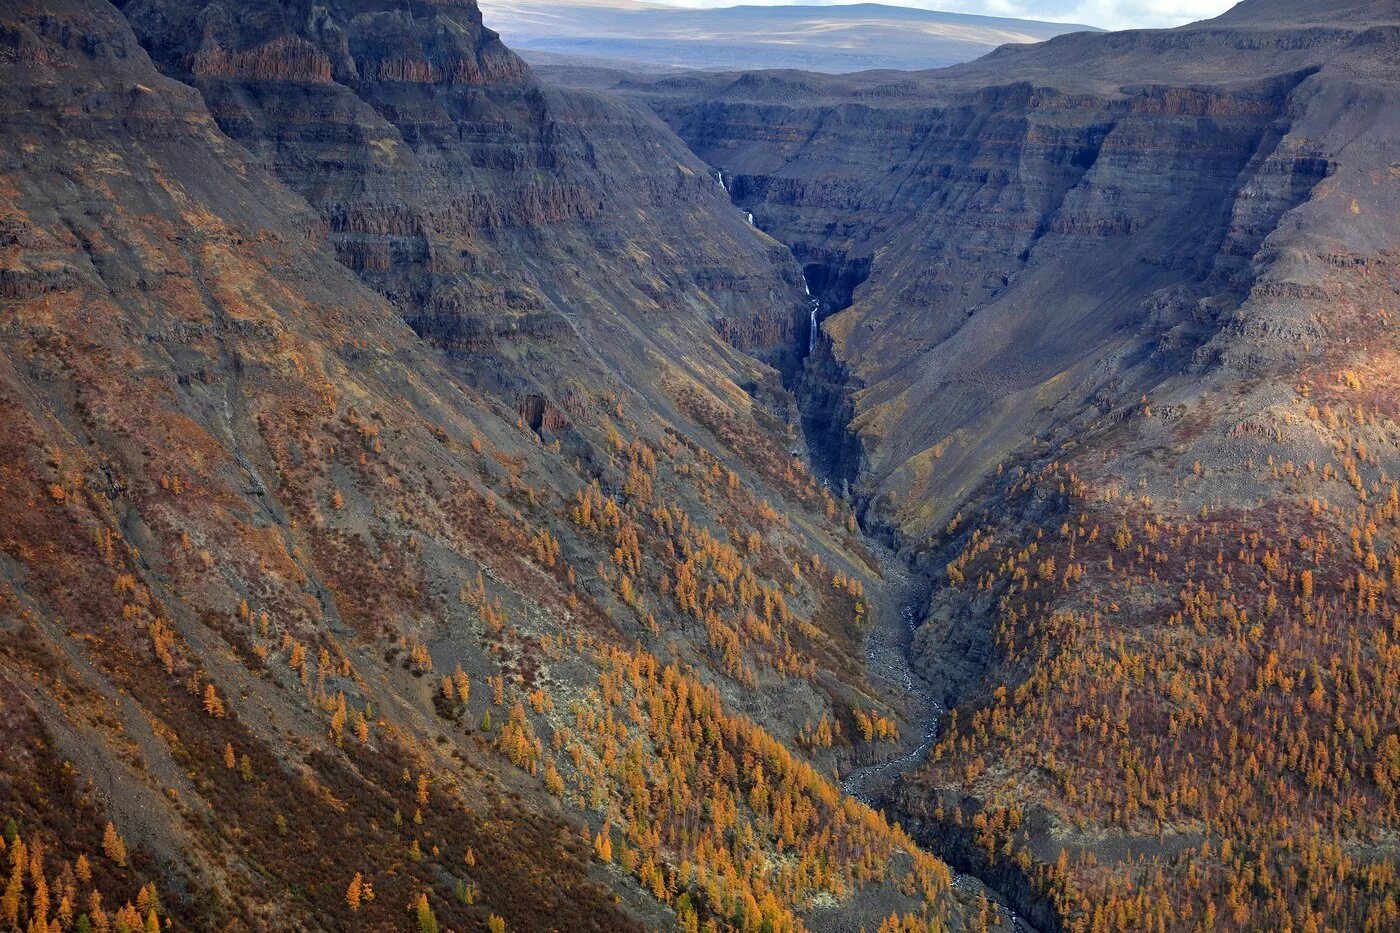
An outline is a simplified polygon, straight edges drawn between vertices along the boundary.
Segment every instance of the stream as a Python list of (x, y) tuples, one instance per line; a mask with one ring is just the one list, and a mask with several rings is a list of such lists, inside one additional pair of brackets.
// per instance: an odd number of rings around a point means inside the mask
[(894, 553), (881, 549), (880, 556), (885, 585), (875, 608), (874, 623), (865, 640), (866, 659), (872, 683), (881, 687), (887, 701), (897, 709), (902, 708), (907, 721), (914, 725), (920, 737), (916, 744), (899, 756), (856, 768), (843, 777), (843, 791), (872, 806), (878, 806), (900, 777), (922, 764), (938, 738), (941, 718), (947, 711), (935, 697), (927, 682), (914, 671), (909, 660), (909, 654), (927, 593), (925, 586), (913, 578)]
[[(888, 546), (868, 535), (865, 541), (878, 558), (882, 580), (875, 599), (871, 601), (872, 623), (864, 641), (869, 682), (893, 709), (901, 712), (906, 725), (897, 744), (904, 750), (888, 758), (852, 768), (840, 781), (843, 792), (880, 811), (891, 799), (901, 780), (924, 763), (939, 737), (942, 719), (948, 712), (928, 682), (910, 664), (913, 639), (928, 604), (931, 584), (912, 573), (906, 563)], [(809, 364), (819, 344), (821, 319), (849, 307), (856, 286), (870, 273), (868, 260), (847, 292), (823, 316), (823, 298), (813, 294), (808, 268), (802, 270), (803, 290), (810, 305), (806, 352), (798, 361)], [(953, 889), (972, 894), (982, 892), (1001, 912), (1016, 933), (1035, 933), (1001, 895), (973, 876), (954, 871)], [(811, 467), (829, 489), (834, 479), (820, 468), (810, 432), (804, 430)], [(722, 190), (729, 192), (723, 172), (717, 170), (716, 179)], [(748, 224), (754, 225), (754, 214), (745, 211)]]
[[(873, 606), (873, 624), (865, 639), (865, 652), (870, 679), (894, 708), (903, 710), (905, 720), (914, 728), (905, 732), (904, 745), (907, 750), (896, 756), (852, 769), (841, 781), (843, 791), (875, 809), (882, 809), (904, 776), (921, 766), (939, 737), (942, 718), (948, 713), (927, 682), (909, 663), (913, 638), (929, 596), (928, 585), (915, 577), (893, 551), (867, 538), (867, 544), (878, 554), (884, 583)], [(1018, 915), (1005, 898), (973, 876), (954, 871), (952, 888), (974, 894), (980, 890), (1009, 920), (1014, 933), (1035, 933), (1034, 928)]]

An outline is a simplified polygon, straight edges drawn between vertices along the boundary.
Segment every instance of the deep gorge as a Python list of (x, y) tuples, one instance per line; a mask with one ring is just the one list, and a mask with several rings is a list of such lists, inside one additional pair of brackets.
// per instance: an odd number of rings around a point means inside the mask
[[(936, 614), (913, 660), (935, 682), (943, 673), (948, 703), (976, 705), (998, 685), (1019, 682), (993, 644), (993, 600), (968, 605), (952, 593), (944, 567), (970, 545), (962, 516), (1011, 493), (991, 468), (998, 460), (1026, 474), (1064, 455), (1076, 432), (1105, 433), (1140, 398), (1167, 392), (1182, 375), (1214, 371), (1236, 310), (1247, 301), (1268, 248), (1265, 240), (1336, 168), (1293, 126), (1310, 95), (1311, 67), (1229, 89), (1148, 86), (1078, 94), (1016, 84), (967, 92), (937, 84), (860, 88), (853, 103), (832, 102), (842, 79), (738, 79), (632, 82), (621, 90), (653, 107), (696, 153), (722, 171), (733, 202), (791, 250), (825, 322), (844, 313), (834, 339), (820, 339), (783, 372), (797, 402), (812, 467), (830, 486), (853, 499), (864, 532), (903, 550), (937, 588), (931, 605), (918, 608), (919, 619)], [(1061, 930), (1064, 918), (1031, 870), (980, 852), (966, 823), (986, 802), (914, 781), (887, 802), (912, 833), (953, 866), (987, 880), (1041, 930)], [(1031, 419), (1005, 411), (1062, 374), (1067, 362), (1077, 381)], [(1072, 519), (1064, 505), (1005, 516), (1018, 534), (1037, 523)], [(1036, 329), (997, 334), (1029, 305), (1037, 308)], [(1040, 845), (1054, 833), (1040, 814), (1026, 839)], [(945, 820), (934, 819), (929, 794), (951, 801)], [(909, 498), (934, 499), (911, 514)]]

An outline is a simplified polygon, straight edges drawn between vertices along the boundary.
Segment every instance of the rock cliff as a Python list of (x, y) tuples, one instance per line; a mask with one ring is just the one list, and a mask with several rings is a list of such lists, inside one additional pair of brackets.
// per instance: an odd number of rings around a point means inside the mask
[[(776, 350), (787, 345), (803, 314), (796, 271), (781, 246), (755, 233), (727, 202), (712, 173), (649, 114), (595, 94), (543, 88), (487, 28), (473, 3), (204, 3), (185, 0), (131, 0), (123, 10), (164, 72), (198, 87), (222, 129), (317, 208), (340, 260), (397, 305), (412, 328), (437, 346), (465, 357), (462, 374), (499, 392), (541, 392), (561, 400), (571, 387), (552, 383), (563, 373), (589, 369), (589, 355), (608, 355), (605, 369), (647, 367), (646, 351), (618, 332), (644, 316), (649, 337), (671, 358), (703, 348), (724, 376), (750, 382), (760, 378), (747, 362), (710, 339), (715, 331), (741, 349)], [(571, 357), (569, 366), (552, 365), (561, 354)]]
[[(1063, 36), (1035, 46), (1009, 46), (975, 63), (935, 72), (838, 77), (772, 73), (634, 81), (621, 90), (654, 106), (693, 148), (733, 179), (734, 198), (805, 264), (827, 310), (845, 309), (822, 325), (855, 391), (851, 425), (870, 467), (861, 490), (915, 538), (946, 524), (973, 486), (1028, 441), (1103, 404), (1103, 397), (1137, 398), (1176, 376), (1193, 379), (1232, 351), (1237, 318), (1271, 268), (1290, 259), (1284, 240), (1292, 210), (1347, 212), (1352, 200), (1323, 182), (1346, 175), (1338, 153), (1359, 112), (1377, 109), (1390, 75), (1374, 63), (1395, 40), (1375, 19), (1338, 16), (1304, 27), (1273, 9), (1258, 23), (1247, 5), (1226, 18), (1176, 30)], [(1373, 113), (1372, 134), (1388, 132), (1385, 113)], [(1290, 356), (1286, 339), (1263, 353)], [(1308, 205), (1320, 185), (1329, 200)], [(1381, 82), (1367, 93), (1358, 82)]]

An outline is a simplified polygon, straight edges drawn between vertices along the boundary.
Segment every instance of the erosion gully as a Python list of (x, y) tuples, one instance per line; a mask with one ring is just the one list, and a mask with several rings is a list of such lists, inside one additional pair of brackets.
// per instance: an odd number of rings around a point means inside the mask
[[(927, 827), (911, 827), (898, 807), (889, 807), (905, 776), (923, 765), (938, 738), (947, 710), (937, 698), (932, 686), (911, 664), (913, 635), (923, 618), (932, 584), (915, 571), (886, 543), (865, 532), (865, 543), (879, 559), (882, 579), (872, 602), (871, 625), (864, 642), (869, 681), (895, 709), (902, 709), (906, 724), (900, 748), (893, 756), (848, 770), (840, 781), (845, 792), (904, 824), (913, 836), (954, 867), (961, 860), (949, 846), (940, 846)], [(955, 870), (953, 888), (975, 894), (980, 890), (1008, 918), (1014, 930), (1035, 933), (1035, 928), (1018, 912), (1013, 901), (978, 877)]]
[[(924, 617), (934, 583), (911, 566), (881, 531), (860, 523), (864, 542), (877, 558), (882, 578), (871, 599), (871, 625), (864, 643), (869, 681), (894, 709), (901, 710), (906, 725), (898, 750), (892, 756), (851, 768), (842, 778), (842, 790), (904, 824), (913, 837), (954, 866), (961, 861), (956, 841), (940, 846), (936, 829), (912, 827), (898, 807), (890, 807), (905, 777), (923, 764), (937, 740), (946, 711), (935, 690), (910, 661), (914, 634)], [(805, 265), (803, 275), (810, 304), (809, 330), (797, 350), (798, 369), (783, 375), (801, 410), (808, 464), (832, 491), (849, 498), (865, 466), (858, 439), (849, 430), (850, 409), (845, 370), (819, 332), (820, 321), (851, 306), (855, 288), (869, 275), (870, 263), (862, 263), (853, 277), (850, 263), (843, 259), (837, 268)], [(978, 878), (955, 870), (954, 888), (973, 893), (982, 892), (1009, 920), (1014, 930), (1036, 933), (1010, 900)], [(833, 376), (843, 380), (833, 387)]]

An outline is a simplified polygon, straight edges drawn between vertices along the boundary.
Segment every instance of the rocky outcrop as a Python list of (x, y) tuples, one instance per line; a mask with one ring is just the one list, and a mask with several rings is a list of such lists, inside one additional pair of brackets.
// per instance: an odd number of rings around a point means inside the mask
[(527, 67), (483, 24), (475, 3), (468, 0), (439, 0), (411, 5), (345, 3), (320, 5), (301, 0), (287, 3), (263, 0), (234, 4), (219, 2), (170, 3), (159, 0), (123, 0), (119, 5), (129, 20), (135, 24), (161, 67), (205, 77), (265, 81), (362, 82), (415, 83), (482, 86), (529, 83)]
[(189, 66), (192, 73), (201, 78), (237, 79), (260, 81), (288, 81), (312, 83), (329, 83), (331, 79), (331, 60), (311, 43), (294, 36), (282, 36), (255, 48), (232, 53), (218, 45), (202, 48), (192, 55)]

